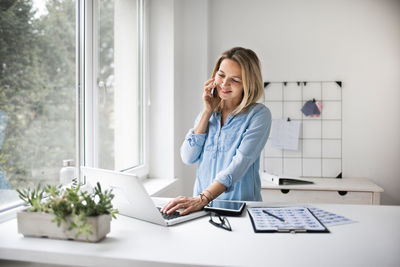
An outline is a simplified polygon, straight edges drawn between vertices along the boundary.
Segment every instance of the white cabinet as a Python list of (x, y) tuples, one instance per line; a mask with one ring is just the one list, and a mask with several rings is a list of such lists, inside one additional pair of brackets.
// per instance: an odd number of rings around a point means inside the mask
[(264, 202), (277, 203), (329, 203), (352, 204), (363, 204), (380, 205), (380, 195), (384, 190), (369, 180), (364, 178), (344, 178), (340, 179), (330, 178), (300, 178), (303, 180), (313, 181), (315, 184), (299, 185), (276, 185), (270, 182), (262, 181), (262, 197)]

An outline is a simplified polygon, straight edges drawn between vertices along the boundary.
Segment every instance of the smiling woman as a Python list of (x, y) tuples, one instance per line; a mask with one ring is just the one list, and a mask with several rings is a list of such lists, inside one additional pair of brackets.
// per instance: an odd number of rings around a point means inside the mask
[[(237, 106), (238, 106), (242, 99), (244, 91), (241, 76), (241, 67), (237, 62), (230, 59), (227, 59), (222, 61), (218, 70), (215, 78), (214, 83), (217, 89), (218, 95), (221, 99), (221, 106), (223, 102), (223, 104), (227, 110), (232, 109)], [(223, 125), (227, 117), (223, 117), (222, 124)], [(231, 107), (228, 106), (231, 105)]]
[(265, 105), (256, 103), (263, 94), (263, 85), (259, 61), (256, 55), (252, 50), (239, 47), (235, 47), (223, 53), (216, 62), (212, 76), (204, 85), (203, 98), (203, 110), (197, 118), (193, 129), (190, 129), (181, 148), (181, 156), (184, 163), (191, 164), (199, 161), (198, 165), (193, 197), (178, 197), (163, 207), (162, 212), (170, 213), (183, 208), (182, 215), (201, 209), (215, 198), (227, 200), (261, 201), (261, 183), (259, 175), (260, 154), (268, 138), (271, 124), (271, 113)]
[[(227, 89), (231, 89), (239, 93), (241, 92), (244, 95), (236, 97), (237, 105), (233, 104), (234, 108), (231, 113), (234, 115), (241, 111), (245, 111), (263, 95), (263, 82), (260, 67), (260, 63), (257, 55), (252, 50), (236, 47), (224, 52), (218, 60), (215, 65), (212, 76), (221, 93), (220, 97), (224, 100), (224, 95), (229, 96)], [(230, 101), (221, 101), (219, 105), (217, 106), (215, 111), (224, 110), (223, 106), (229, 104)], [(242, 91), (238, 92), (238, 88)]]

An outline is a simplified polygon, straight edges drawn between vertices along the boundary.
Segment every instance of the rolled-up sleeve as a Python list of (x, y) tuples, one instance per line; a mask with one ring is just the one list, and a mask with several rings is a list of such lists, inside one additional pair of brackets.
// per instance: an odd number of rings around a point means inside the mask
[(227, 188), (226, 192), (232, 191), (234, 187), (235, 182), (239, 181), (246, 173), (249, 168), (259, 156), (266, 143), (269, 136), (271, 124), (271, 114), (269, 110), (265, 108), (255, 114), (243, 135), (243, 138), (239, 146), (236, 150), (236, 153), (228, 167), (217, 173), (216, 180), (222, 184)]
[[(180, 149), (180, 152), (182, 160), (185, 164), (189, 165), (193, 164), (198, 161), (202, 152), (203, 148), (206, 138), (207, 133), (201, 134), (195, 134), (194, 132), (194, 128), (193, 128), (191, 129), (190, 129), (186, 136), (184, 141)], [(195, 121), (195, 125), (197, 124), (200, 119), (201, 115), (200, 113)]]

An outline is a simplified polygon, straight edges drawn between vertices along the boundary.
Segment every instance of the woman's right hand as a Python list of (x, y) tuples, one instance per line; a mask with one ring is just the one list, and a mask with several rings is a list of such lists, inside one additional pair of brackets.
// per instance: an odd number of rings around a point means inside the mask
[[(204, 104), (204, 110), (209, 113), (212, 113), (218, 105), (220, 103), (221, 99), (218, 95), (217, 86), (215, 83), (215, 79), (214, 78), (207, 80), (204, 84), (203, 100)], [(215, 88), (215, 96), (213, 96), (212, 91), (213, 88)]]
[(202, 114), (200, 119), (196, 126), (194, 128), (194, 133), (197, 134), (201, 134), (206, 133), (209, 119), (211, 116), (213, 112), (220, 102), (221, 98), (219, 97), (217, 92), (215, 92), (215, 96), (212, 95), (212, 88), (216, 88), (215, 90), (217, 90), (214, 80), (214, 78), (213, 78), (211, 79), (210, 79), (204, 83), (203, 100), (204, 106)]

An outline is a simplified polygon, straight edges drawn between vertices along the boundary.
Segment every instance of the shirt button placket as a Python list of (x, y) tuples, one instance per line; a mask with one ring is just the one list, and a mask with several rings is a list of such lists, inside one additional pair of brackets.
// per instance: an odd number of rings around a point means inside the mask
[(220, 148), (220, 141), (221, 127), (220, 129), (219, 127), (218, 132), (215, 139), (216, 139), (215, 141), (216, 145), (216, 149), (214, 154), (213, 156), (214, 160), (217, 156), (217, 154)]

